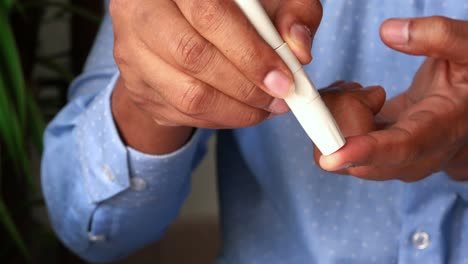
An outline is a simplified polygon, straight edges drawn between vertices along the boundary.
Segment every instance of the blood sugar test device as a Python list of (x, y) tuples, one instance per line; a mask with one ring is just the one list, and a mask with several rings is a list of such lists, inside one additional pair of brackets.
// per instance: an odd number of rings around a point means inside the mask
[(335, 120), (321, 98), (316, 88), (305, 71), (302, 65), (279, 34), (259, 0), (235, 0), (235, 1), (262, 38), (273, 48), (286, 64), (294, 76), (294, 89), (284, 99), (299, 122), (307, 134), (322, 153), (324, 155), (329, 155), (337, 151), (345, 144), (345, 140)]

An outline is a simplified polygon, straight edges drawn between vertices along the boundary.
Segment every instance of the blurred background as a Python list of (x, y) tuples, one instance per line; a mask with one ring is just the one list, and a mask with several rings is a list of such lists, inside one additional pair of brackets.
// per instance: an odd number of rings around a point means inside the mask
[[(96, 0), (58, 0), (54, 1), (24, 0), (0, 0), (0, 178), (0, 263), (83, 263), (60, 244), (49, 225), (40, 190), (40, 155), (42, 151), (42, 134), (45, 126), (66, 103), (66, 94), (69, 84), (74, 77), (79, 74), (93, 41), (101, 20), (103, 10), (102, 1)], [(215, 139), (211, 139), (208, 156), (194, 174), (192, 192), (179, 217), (170, 228), (163, 240), (155, 243), (118, 263), (211, 263), (217, 252), (219, 246), (218, 211), (213, 150)]]

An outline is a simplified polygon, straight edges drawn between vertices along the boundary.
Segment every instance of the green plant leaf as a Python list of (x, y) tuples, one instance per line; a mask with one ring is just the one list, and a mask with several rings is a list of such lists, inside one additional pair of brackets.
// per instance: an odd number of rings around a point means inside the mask
[(12, 112), (10, 101), (8, 99), (8, 94), (7, 94), (2, 72), (0, 72), (0, 133), (1, 137), (6, 145), (7, 151), (10, 156), (15, 154), (15, 145), (13, 131), (10, 126), (11, 120), (11, 115), (15, 115), (17, 113)]
[(4, 259), (8, 255), (15, 249), (15, 245), (8, 241), (6, 245), (2, 245), (2, 247), (0, 249), (0, 259)]
[(3, 14), (8, 14), (12, 7), (15, 1), (13, 0), (0, 0), (0, 5), (2, 6), (0, 6), (4, 11), (5, 9), (5, 13)]
[(34, 183), (30, 163), (28, 158), (29, 156), (26, 148), (25, 139), (25, 133), (27, 132), (22, 129), (18, 119), (14, 110), (8, 100), (4, 79), (0, 71), (0, 135), (7, 147), (7, 153), (10, 159), (15, 162), (18, 169), (18, 173), (24, 174), (30, 193), (35, 193), (35, 189), (33, 187)]
[(7, 16), (3, 14), (4, 15), (0, 15), (0, 65), (4, 66), (0, 69), (5, 73), (4, 80), (7, 89), (11, 89), (16, 101), (16, 107), (21, 128), (24, 128), (26, 117), (26, 90), (21, 65), (20, 59), (13, 34)]
[[(15, 162), (16, 167), (19, 173), (26, 175), (27, 185), (30, 193), (34, 193), (31, 168), (29, 162), (27, 153), (23, 139), (24, 136), (18, 121), (16, 117), (16, 113), (8, 100), (5, 84), (2, 72), (0, 72), (0, 137), (5, 144), (7, 154), (11, 160)], [(0, 198), (0, 221), (14, 243), (25, 259), (29, 261), (30, 257), (25, 244), (20, 235), (6, 206)]]
[(0, 199), (0, 220), (2, 223), (7, 232), (16, 245), (16, 246), (21, 253), (24, 258), (29, 261), (30, 259), (30, 255), (25, 242), (22, 238), (17, 228), (14, 223), (10, 213), (9, 212), (3, 200), (4, 199)]

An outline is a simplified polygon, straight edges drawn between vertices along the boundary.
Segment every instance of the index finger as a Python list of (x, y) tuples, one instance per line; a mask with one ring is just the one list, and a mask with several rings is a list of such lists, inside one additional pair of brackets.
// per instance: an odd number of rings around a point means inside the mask
[(293, 78), (291, 73), (286, 65), (271, 47), (263, 40), (238, 7), (234, 1), (210, 0), (174, 0), (181, 12), (197, 32), (210, 42), (250, 80), (256, 85), (273, 96), (282, 97), (286, 96), (293, 87)]
[[(396, 123), (386, 129), (359, 136), (351, 137), (347, 139), (347, 144), (339, 151), (329, 156), (324, 156), (320, 158), (320, 164), (324, 169), (333, 171), (352, 166), (366, 166), (370, 165), (384, 167), (401, 166), (408, 165), (425, 158), (436, 152), (446, 149), (455, 145), (466, 136), (464, 131), (466, 131), (466, 118), (463, 111), (456, 111), (450, 110), (451, 105), (437, 97), (419, 105), (414, 110)], [(427, 106), (431, 107), (436, 110), (427, 109)]]

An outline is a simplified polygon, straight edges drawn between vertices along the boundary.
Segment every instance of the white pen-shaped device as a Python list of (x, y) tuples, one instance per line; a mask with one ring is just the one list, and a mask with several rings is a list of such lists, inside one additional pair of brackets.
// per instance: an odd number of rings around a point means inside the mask
[(339, 128), (329, 110), (324, 103), (314, 85), (303, 68), (301, 64), (280, 35), (261, 4), (258, 0), (234, 0), (261, 36), (277, 53), (287, 65), (294, 76), (294, 89), (289, 95), (284, 98), (293, 113), (307, 134), (322, 153), (324, 155), (329, 155), (337, 151), (345, 144), (345, 140), (341, 133)]

